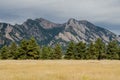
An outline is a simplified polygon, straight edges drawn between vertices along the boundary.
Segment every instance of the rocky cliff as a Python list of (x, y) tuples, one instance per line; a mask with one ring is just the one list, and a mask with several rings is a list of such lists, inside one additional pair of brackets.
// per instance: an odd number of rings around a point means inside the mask
[(101, 27), (99, 27), (85, 20), (76, 20), (72, 18), (67, 21), (66, 23), (62, 24), (53, 23), (53, 22), (47, 20), (42, 18), (39, 18), (34, 20), (30, 19), (26, 20), (23, 24), (19, 25), (18, 24), (14, 25), (13, 25), (6, 23), (0, 23), (0, 45), (8, 44), (13, 41), (18, 42), (25, 38), (28, 39), (33, 36), (37, 41), (40, 45), (53, 45), (57, 43), (59, 43), (63, 45), (64, 47), (70, 41), (78, 42), (81, 41), (89, 43), (89, 42), (94, 41), (98, 38), (100, 38), (105, 42), (107, 43), (108, 42), (115, 39), (119, 40), (116, 34), (113, 33), (108, 30)]

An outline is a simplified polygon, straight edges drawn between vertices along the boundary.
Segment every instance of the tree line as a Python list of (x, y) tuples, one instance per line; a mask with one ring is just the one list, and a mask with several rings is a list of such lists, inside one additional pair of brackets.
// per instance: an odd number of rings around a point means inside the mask
[(105, 44), (102, 40), (98, 38), (95, 42), (92, 42), (88, 44), (81, 42), (77, 43), (71, 42), (73, 41), (69, 42), (69, 43), (65, 50), (63, 50), (60, 44), (56, 44), (54, 47), (46, 46), (39, 46), (35, 39), (32, 37), (31, 39), (27, 40), (23, 39), (20, 43), (19, 45), (14, 42), (13, 41), (10, 45), (6, 46), (8, 45), (3, 46), (0, 50), (0, 59), (8, 59), (13, 60), (11, 59), (19, 60), (34, 59), (38, 60), (39, 59), (69, 59), (82, 60), (93, 59), (97, 60), (106, 59), (111, 59), (111, 60), (113, 59), (120, 60), (120, 47), (117, 41), (115, 40), (112, 41), (107, 44)]

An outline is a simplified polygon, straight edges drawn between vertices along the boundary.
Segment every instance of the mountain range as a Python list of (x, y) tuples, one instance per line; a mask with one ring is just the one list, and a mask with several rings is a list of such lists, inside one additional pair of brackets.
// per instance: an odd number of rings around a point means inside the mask
[(114, 33), (108, 30), (101, 27), (97, 26), (93, 24), (88, 21), (84, 20), (77, 20), (73, 18), (71, 18), (66, 22), (62, 24), (58, 24), (42, 18), (39, 18), (35, 19), (28, 19), (24, 22), (25, 23), (12, 25), (8, 23), (0, 23), (0, 47), (1, 45), (10, 44), (11, 42), (15, 42), (19, 43), (22, 39), (28, 39), (33, 36), (37, 41), (40, 45), (49, 45), (51, 46), (57, 43), (59, 43), (63, 46), (67, 46), (66, 45), (69, 41), (73, 41), (77, 43), (77, 42), (82, 41), (88, 43), (92, 41), (94, 41), (98, 38), (100, 38), (106, 43), (107, 43), (112, 40), (118, 40), (120, 43), (120, 38)]

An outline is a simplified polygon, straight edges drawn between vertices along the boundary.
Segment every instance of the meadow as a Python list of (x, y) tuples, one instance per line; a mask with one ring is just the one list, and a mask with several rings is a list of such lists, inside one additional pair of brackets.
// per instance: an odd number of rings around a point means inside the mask
[(0, 60), (0, 80), (120, 80), (120, 61), (118, 60), (99, 60), (101, 61), (95, 60)]

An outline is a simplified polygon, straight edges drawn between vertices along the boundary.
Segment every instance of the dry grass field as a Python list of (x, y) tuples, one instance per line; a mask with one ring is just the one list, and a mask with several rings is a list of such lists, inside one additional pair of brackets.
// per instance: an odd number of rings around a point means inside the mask
[(0, 63), (0, 80), (120, 80), (120, 61), (115, 61), (103, 60), (99, 61), (95, 60), (20, 60), (16, 61), (12, 60), (1, 60)]

